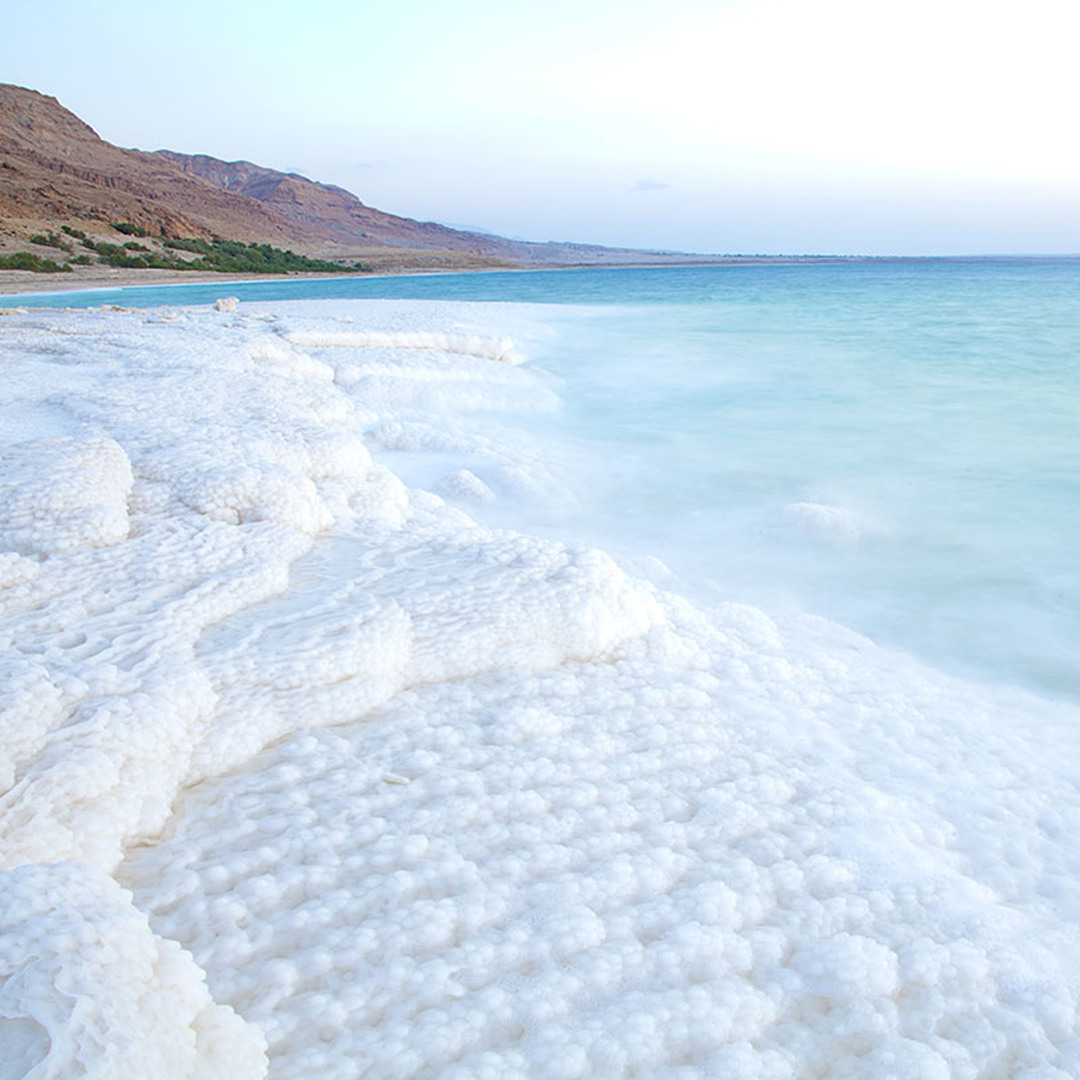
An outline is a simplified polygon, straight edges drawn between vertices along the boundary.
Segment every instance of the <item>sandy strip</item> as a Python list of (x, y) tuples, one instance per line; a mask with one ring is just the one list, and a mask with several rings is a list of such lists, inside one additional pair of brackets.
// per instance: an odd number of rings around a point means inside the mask
[[(132, 286), (155, 286), (220, 282), (220, 283), (273, 280), (296, 276), (316, 278), (335, 277), (340, 275), (264, 275), (248, 273), (236, 274), (191, 271), (181, 272), (153, 269), (140, 270), (93, 267), (60, 274), (44, 274), (25, 271), (0, 271), (0, 295), (18, 295), (34, 293), (54, 293), (63, 294), (76, 291), (118, 288)], [(342, 277), (358, 276), (343, 273)]]

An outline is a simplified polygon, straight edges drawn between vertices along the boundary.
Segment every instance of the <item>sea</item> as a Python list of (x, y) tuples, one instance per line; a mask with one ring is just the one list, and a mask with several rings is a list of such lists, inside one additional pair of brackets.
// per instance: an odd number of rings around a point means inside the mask
[[(550, 374), (560, 405), (513, 421), (543, 443), (547, 462), (561, 465), (564, 498), (498, 506), (490, 518), (594, 542), (631, 560), (642, 573), (658, 558), (692, 596), (721, 595), (822, 615), (947, 670), (1080, 701), (1080, 422), (1080, 261), (1000, 259), (888, 259), (746, 265), (505, 272), (144, 287), (63, 294), (64, 306), (208, 304), (226, 292), (244, 301), (376, 298), (550, 304), (545, 327), (527, 346), (529, 364)], [(396, 463), (421, 484), (440, 463), (398, 458)], [(5, 302), (30, 307), (57, 304), (57, 298), (29, 294)]]

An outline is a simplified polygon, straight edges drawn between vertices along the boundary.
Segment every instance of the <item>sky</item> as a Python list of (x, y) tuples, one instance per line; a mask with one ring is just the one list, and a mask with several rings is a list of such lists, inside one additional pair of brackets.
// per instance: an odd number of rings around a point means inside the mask
[(184, 0), (45, 0), (10, 6), (0, 40), (0, 79), (53, 95), (113, 144), (248, 160), (342, 186), (383, 211), (526, 239), (580, 241), (628, 247), (724, 253), (959, 254), (1080, 252), (1080, 148), (1074, 115), (1080, 96), (1080, 4), (1073, 0), (396, 0)]

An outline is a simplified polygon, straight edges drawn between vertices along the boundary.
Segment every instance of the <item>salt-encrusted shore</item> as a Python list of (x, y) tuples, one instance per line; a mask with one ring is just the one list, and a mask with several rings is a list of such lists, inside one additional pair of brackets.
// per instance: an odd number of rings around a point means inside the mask
[[(859, 1077), (1059, 1079), (1078, 1076), (1078, 710), (950, 678), (820, 620), (786, 621), (737, 603), (703, 609), (624, 573), (606, 554), (478, 525), (485, 504), (554, 493), (559, 477), (536, 448), (499, 434), (498, 416), (553, 405), (547, 382), (517, 361), (540, 313), (520, 306), (338, 302), (243, 305), (238, 310), (42, 311), (0, 317), (0, 630), (5, 668), (0, 796), (0, 1065), (5, 1076), (286, 1077)], [(395, 454), (427, 455), (446, 469), (435, 493), (408, 488), (390, 468)]]

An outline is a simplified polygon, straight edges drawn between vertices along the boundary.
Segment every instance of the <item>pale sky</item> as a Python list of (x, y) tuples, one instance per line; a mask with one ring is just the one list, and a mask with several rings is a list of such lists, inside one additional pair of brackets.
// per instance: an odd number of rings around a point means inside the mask
[(384, 211), (518, 237), (709, 252), (780, 253), (1080, 253), (1080, 150), (1075, 113), (1080, 99), (1080, 2), (1069, 0), (358, 0), (217, 0), (43, 0), (8, 6), (0, 39), (0, 79), (52, 94), (114, 144), (246, 159), (341, 185)]

